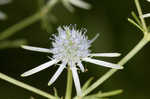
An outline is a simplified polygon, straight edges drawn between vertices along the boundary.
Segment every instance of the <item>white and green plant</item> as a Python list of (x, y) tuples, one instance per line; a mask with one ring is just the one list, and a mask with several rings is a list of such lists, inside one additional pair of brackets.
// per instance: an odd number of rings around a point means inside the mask
[[(40, 10), (36, 13), (29, 17), (8, 28), (1, 33), (0, 34), (0, 48), (18, 47), (22, 46), (21, 47), (28, 50), (47, 53), (52, 55), (53, 56), (48, 58), (51, 60), (47, 62), (24, 73), (21, 76), (25, 77), (31, 75), (47, 68), (55, 64), (59, 67), (58, 68), (56, 72), (52, 77), (48, 83), (49, 86), (55, 82), (58, 77), (63, 71), (65, 69), (67, 69), (67, 84), (66, 91), (63, 96), (59, 96), (56, 89), (54, 89), (55, 94), (53, 95), (25, 83), (17, 80), (2, 73), (0, 73), (0, 79), (2, 79), (8, 82), (18, 86), (32, 92), (42, 96), (49, 99), (107, 99), (111, 96), (117, 95), (123, 92), (123, 90), (122, 89), (106, 92), (98, 91), (100, 92), (92, 94), (90, 93), (106, 81), (115, 73), (121, 69), (123, 69), (123, 66), (137, 54), (145, 45), (149, 43), (150, 39), (150, 32), (148, 27), (144, 19), (150, 17), (150, 13), (144, 14), (143, 15), (142, 10), (140, 5), (139, 0), (134, 0), (137, 9), (138, 15), (136, 15), (134, 11), (131, 14), (133, 18), (128, 18), (128, 21), (134, 25), (136, 27), (143, 33), (143, 37), (142, 38), (137, 45), (136, 44), (130, 52), (126, 55), (117, 63), (116, 64), (103, 61), (95, 59), (92, 58), (95, 57), (116, 57), (120, 56), (120, 53), (91, 53), (91, 52), (90, 48), (92, 43), (98, 38), (98, 34), (92, 39), (90, 41), (86, 35), (87, 30), (85, 29), (77, 29), (75, 25), (66, 26), (66, 25), (62, 27), (61, 26), (57, 29), (58, 33), (57, 34), (53, 34), (52, 41), (52, 47), (50, 48), (44, 48), (29, 46), (26, 45), (26, 40), (16, 40), (12, 42), (13, 41), (5, 40), (8, 38), (13, 35), (20, 30), (30, 25), (39, 20), (40, 20), (44, 23), (41, 24), (48, 24), (46, 20), (51, 12), (54, 6), (57, 6), (58, 3), (60, 3), (66, 7), (69, 11), (73, 12), (74, 10), (74, 6), (84, 9), (90, 9), (91, 5), (87, 3), (82, 0), (50, 0), (47, 2), (43, 2), (45, 0), (38, 0), (43, 3), (40, 6)], [(82, 86), (81, 86), (79, 78), (78, 71), (80, 71), (80, 69), (83, 73), (85, 70), (84, 66), (82, 65), (82, 61), (89, 62), (98, 65), (111, 68), (113, 69), (111, 69), (99, 78), (99, 79), (92, 83), (93, 78), (92, 77)], [(76, 91), (76, 96), (72, 96), (73, 84), (73, 80), (75, 85)], [(3, 4), (5, 3), (4, 0), (0, 0), (0, 3)], [(42, 25), (47, 28), (48, 25)], [(52, 16), (49, 17), (52, 18)]]

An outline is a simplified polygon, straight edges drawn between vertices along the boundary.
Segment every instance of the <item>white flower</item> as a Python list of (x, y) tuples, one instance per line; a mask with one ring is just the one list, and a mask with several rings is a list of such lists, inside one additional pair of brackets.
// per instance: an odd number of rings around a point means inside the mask
[(121, 55), (118, 53), (95, 53), (91, 54), (89, 49), (91, 45), (91, 44), (98, 36), (98, 35), (94, 38), (92, 40), (88, 40), (87, 36), (85, 36), (85, 34), (87, 31), (86, 29), (78, 30), (75, 27), (71, 26), (67, 27), (67, 26), (62, 27), (64, 28), (60, 27), (58, 29), (58, 35), (53, 35), (54, 37), (52, 44), (53, 47), (49, 49), (36, 47), (26, 46), (22, 46), (22, 48), (33, 51), (35, 51), (49, 53), (53, 54), (53, 56), (50, 61), (47, 62), (41, 65), (26, 72), (21, 75), (22, 76), (28, 76), (38, 72), (47, 68), (59, 62), (61, 62), (61, 64), (56, 72), (52, 77), (48, 83), (48, 85), (50, 85), (55, 82), (55, 81), (57, 78), (68, 65), (70, 69), (71, 69), (77, 93), (78, 96), (82, 94), (80, 83), (77, 71), (78, 67), (83, 73), (85, 70), (83, 64), (82, 66), (82, 61), (88, 62), (102, 66), (107, 67), (118, 69), (122, 69), (123, 67), (119, 65), (103, 61), (94, 59), (91, 57), (117, 57)]
[[(0, 20), (5, 20), (7, 18), (6, 14), (0, 11)], [(4, 5), (11, 2), (11, 0), (0, 0), (0, 5)]]
[(74, 12), (74, 8), (71, 6), (73, 5), (80, 8), (85, 9), (86, 9), (86, 10), (91, 8), (91, 5), (85, 2), (83, 1), (85, 0), (61, 0), (63, 4), (68, 10), (72, 12), (73, 10)]

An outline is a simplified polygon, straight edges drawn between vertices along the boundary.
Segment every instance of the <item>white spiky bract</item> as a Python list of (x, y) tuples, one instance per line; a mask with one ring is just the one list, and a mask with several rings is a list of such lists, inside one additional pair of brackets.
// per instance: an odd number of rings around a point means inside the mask
[(146, 13), (148, 14), (143, 14), (142, 16), (143, 18), (147, 18), (150, 17), (150, 13)]
[(150, 0), (146, 0), (149, 2), (150, 2)]
[(40, 71), (60, 62), (62, 62), (61, 63), (58, 69), (54, 75), (53, 75), (48, 84), (49, 85), (50, 85), (55, 82), (55, 81), (62, 72), (65, 67), (67, 66), (71, 69), (75, 86), (77, 93), (78, 96), (82, 95), (81, 87), (80, 82), (77, 71), (78, 69), (76, 68), (80, 68), (80, 69), (83, 73), (85, 70), (83, 64), (82, 66), (82, 61), (84, 61), (107, 67), (118, 69), (122, 69), (122, 66), (115, 64), (99, 60), (93, 59), (91, 58), (95, 56), (98, 57), (98, 56), (107, 57), (117, 57), (121, 55), (118, 53), (95, 53), (91, 54), (89, 49), (91, 45), (91, 44), (98, 36), (98, 35), (91, 40), (88, 40), (88, 37), (84, 35), (87, 31), (88, 30), (84, 29), (79, 30), (75, 28), (77, 27), (71, 26), (65, 26), (63, 27), (59, 27), (58, 30), (58, 35), (52, 35), (54, 36), (52, 44), (53, 47), (49, 49), (42, 48), (36, 47), (26, 46), (22, 46), (22, 48), (33, 51), (44, 52), (53, 54), (52, 60), (41, 65), (22, 74), (21, 76), (28, 76)]
[(91, 5), (87, 3), (82, 0), (70, 0), (70, 3), (80, 8), (86, 9), (90, 9), (91, 7)]
[[(79, 7), (78, 8), (85, 9), (87, 10), (91, 8), (91, 5), (86, 2), (85, 2), (85, 0), (61, 0), (62, 1), (62, 3), (64, 5), (64, 7), (66, 7), (70, 11), (73, 12), (74, 11), (74, 7), (73, 6)], [(72, 6), (72, 5), (74, 5)]]
[[(150, 13), (145, 13), (147, 14), (143, 14), (142, 17), (145, 18), (149, 18), (150, 17)], [(149, 2), (150, 2), (150, 0), (146, 0)]]

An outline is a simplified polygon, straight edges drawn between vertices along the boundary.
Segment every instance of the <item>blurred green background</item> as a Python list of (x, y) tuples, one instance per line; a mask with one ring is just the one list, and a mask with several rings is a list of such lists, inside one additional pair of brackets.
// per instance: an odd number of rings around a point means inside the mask
[[(12, 40), (23, 38), (28, 41), (28, 45), (50, 48), (51, 46), (51, 41), (49, 39), (53, 33), (57, 33), (56, 28), (61, 25), (77, 24), (78, 29), (82, 27), (88, 29), (88, 34), (90, 40), (98, 33), (100, 34), (99, 38), (94, 42), (91, 48), (92, 52), (117, 52), (122, 53), (122, 56), (118, 58), (99, 58), (99, 59), (108, 61), (113, 62), (117, 62), (131, 50), (138, 42), (142, 38), (142, 34), (140, 31), (127, 21), (127, 17), (131, 17), (131, 11), (136, 11), (134, 0), (85, 0), (92, 5), (92, 10), (85, 10), (76, 8), (74, 13), (69, 12), (62, 4), (58, 4), (53, 8), (52, 13), (57, 17), (57, 22), (51, 23), (51, 27), (47, 31), (41, 28), (40, 20), (37, 22), (19, 31), (14, 35), (7, 39)], [(45, 70), (25, 78), (21, 78), (20, 74), (49, 60), (47, 56), (52, 56), (44, 53), (33, 52), (24, 50), (20, 48), (11, 48), (7, 49), (0, 49), (0, 72), (1, 72), (19, 80), (34, 86), (48, 92), (53, 93), (53, 87), (56, 87), (60, 96), (63, 95), (66, 89), (66, 69), (62, 74), (52, 86), (48, 88), (47, 83), (56, 70), (58, 66), (53, 66)], [(122, 89), (125, 91), (120, 95), (112, 97), (110, 99), (150, 99), (150, 71), (149, 73), (150, 67), (149, 63), (150, 57), (150, 47), (148, 43), (139, 53), (126, 64), (124, 69), (116, 73), (109, 79), (98, 88), (92, 93), (99, 91), (109, 91), (117, 89)], [(38, 9), (38, 0), (13, 0), (13, 2), (4, 6), (0, 6), (0, 9), (6, 13), (7, 13), (8, 17), (7, 21), (0, 21), (0, 32), (1, 32), (16, 23), (29, 16), (34, 14)], [(45, 98), (25, 90), (19, 87), (6, 82), (0, 79), (0, 99), (29, 99), (32, 95), (36, 99), (45, 99)], [(87, 63), (83, 63), (88, 70), (88, 72), (84, 73), (80, 73), (80, 79), (82, 86), (89, 77), (94, 77), (96, 80), (109, 70), (108, 68), (103, 68), (103, 67)], [(150, 3), (146, 2), (146, 0), (140, 0), (144, 13), (149, 12), (150, 7)], [(150, 20), (146, 19), (148, 25)], [(73, 91), (75, 95), (75, 90), (73, 87)]]

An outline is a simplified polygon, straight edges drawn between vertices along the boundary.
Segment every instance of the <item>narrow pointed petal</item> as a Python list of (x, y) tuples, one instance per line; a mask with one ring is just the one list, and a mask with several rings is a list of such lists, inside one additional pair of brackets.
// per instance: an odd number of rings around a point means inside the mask
[(143, 18), (147, 18), (150, 17), (150, 13), (146, 13), (148, 14), (143, 14), (142, 16)]
[(75, 67), (73, 67), (71, 68), (73, 77), (76, 90), (77, 94), (77, 96), (81, 96), (82, 94), (81, 87), (79, 79), (77, 72), (77, 68)]
[(42, 48), (29, 46), (23, 45), (21, 47), (24, 49), (32, 51), (42, 52), (47, 53), (51, 53), (50, 49)]
[(91, 5), (81, 0), (70, 0), (70, 3), (74, 5), (75, 6), (85, 9), (90, 9), (91, 7)]
[(63, 5), (65, 5), (63, 6), (71, 12), (75, 11), (74, 10), (73, 6), (70, 4), (69, 0), (61, 0)]
[(118, 57), (122, 54), (118, 53), (94, 53), (92, 54), (88, 55), (92, 57), (94, 56), (101, 57)]
[(83, 73), (85, 71), (84, 67), (81, 62), (80, 60), (78, 63), (77, 63)]
[(90, 39), (90, 44), (94, 42), (99, 36), (99, 34), (95, 34), (97, 35), (91, 40)]
[(21, 75), (23, 77), (29, 76), (40, 71), (45, 69), (53, 65), (54, 64), (58, 63), (60, 61), (56, 59), (55, 59), (51, 61), (49, 61), (37, 67), (30, 70), (26, 72)]
[(52, 77), (48, 83), (49, 86), (56, 81), (56, 80), (62, 72), (64, 69), (66, 65), (66, 62), (62, 63), (56, 72)]
[(99, 65), (106, 67), (108, 67), (118, 69), (123, 69), (123, 67), (117, 64), (115, 64), (103, 61), (89, 58), (84, 58), (81, 60), (88, 62)]

